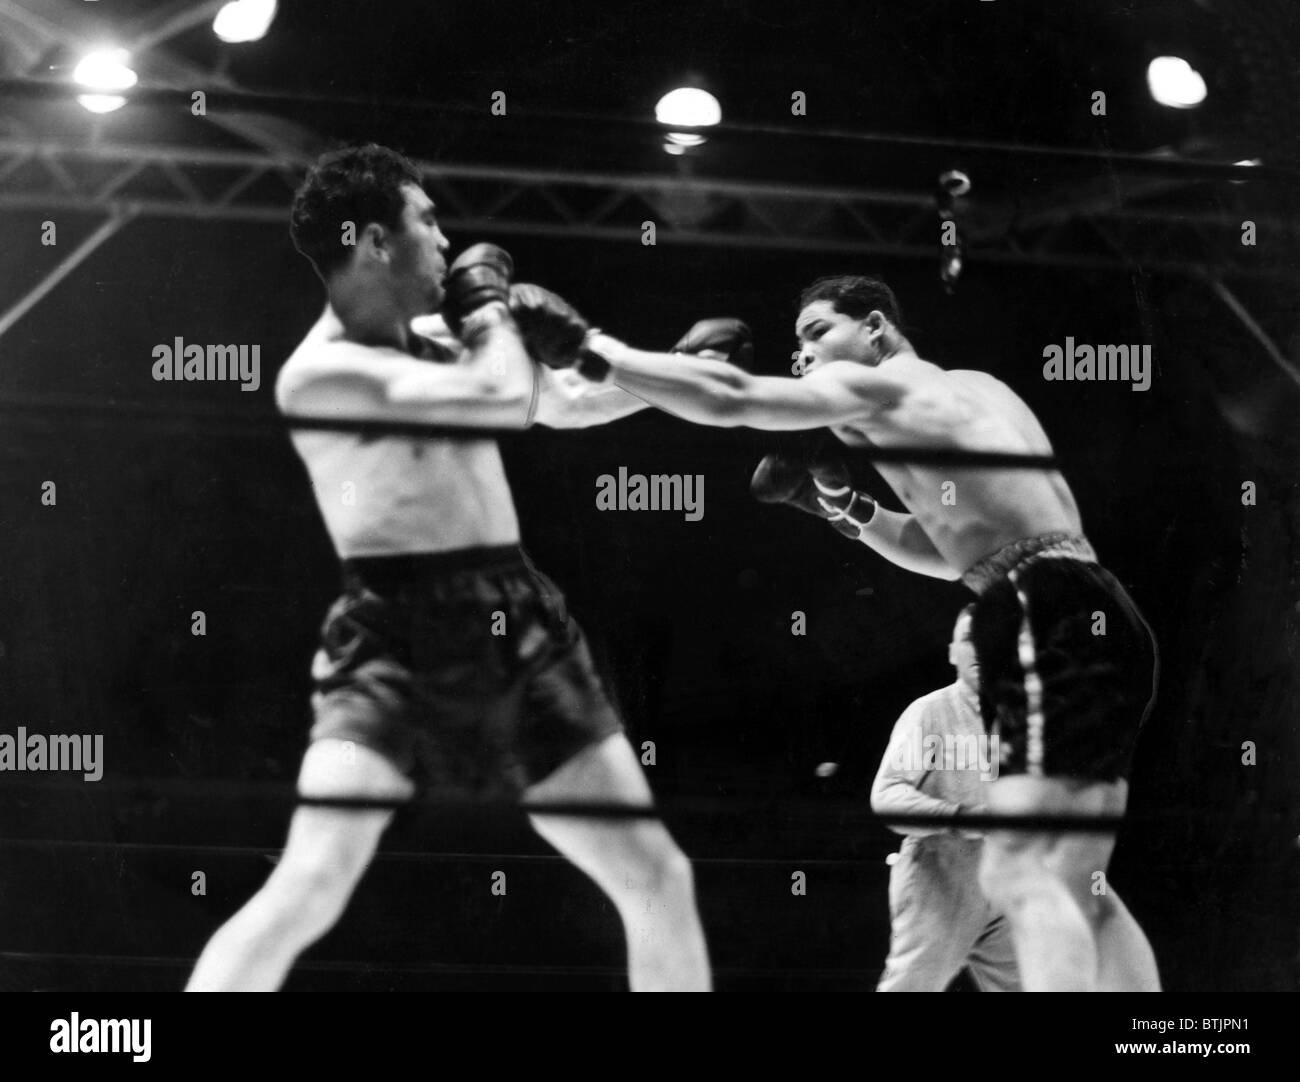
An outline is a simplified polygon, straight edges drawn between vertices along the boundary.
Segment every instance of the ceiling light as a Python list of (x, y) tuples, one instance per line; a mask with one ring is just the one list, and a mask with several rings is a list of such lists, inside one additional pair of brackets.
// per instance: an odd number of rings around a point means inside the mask
[(90, 89), (100, 91), (112, 91), (128, 89), (136, 84), (138, 76), (128, 65), (129, 56), (126, 50), (118, 48), (97, 50), (85, 56), (74, 68), (73, 77), (76, 82)]
[(1206, 85), (1201, 75), (1184, 59), (1172, 56), (1164, 56), (1153, 59), (1148, 68), (1147, 78), (1150, 92), (1155, 101), (1170, 108), (1187, 109), (1198, 107), (1205, 99), (1207, 94)]
[(219, 10), (213, 22), (213, 31), (223, 41), (230, 43), (244, 43), (258, 40), (264, 36), (275, 16), (278, 6), (276, 0), (233, 0)]
[(715, 125), (721, 122), (722, 114), (720, 104), (712, 94), (699, 88), (683, 87), (672, 90), (663, 96), (656, 105), (655, 116), (660, 123), (676, 126), (694, 127)]

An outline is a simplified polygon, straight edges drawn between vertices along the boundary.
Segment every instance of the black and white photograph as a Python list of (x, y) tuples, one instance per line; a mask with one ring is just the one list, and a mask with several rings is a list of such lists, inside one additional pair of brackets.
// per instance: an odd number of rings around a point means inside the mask
[[(368, 1019), (377, 993), (558, 995), (700, 990), (776, 997), (901, 992), (1214, 993), (1202, 1008), (1153, 999), (1071, 1000), (1075, 1031), (1103, 1061), (1258, 1055), (1269, 994), (1300, 991), (1300, 10), (1293, 0), (959, 0), (561, 4), (403, 0), (0, 0), (0, 991), (44, 994), (5, 1035), (43, 1061), (165, 1063), (169, 1012), (199, 1016), (180, 991), (331, 993)], [(969, 997), (924, 1010), (1000, 1026), (1006, 1015)], [(283, 999), (217, 1009), (288, 1020), (300, 1009)], [(909, 1012), (883, 999), (879, 1033)]]

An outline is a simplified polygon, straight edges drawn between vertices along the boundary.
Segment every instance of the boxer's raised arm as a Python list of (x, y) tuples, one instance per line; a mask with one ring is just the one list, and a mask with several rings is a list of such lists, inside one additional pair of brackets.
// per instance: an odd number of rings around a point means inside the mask
[(276, 396), (280, 410), (288, 416), (353, 417), (364, 420), (414, 421), (453, 426), (524, 428), (534, 390), (534, 366), (510, 324), (504, 324), (487, 329), (470, 350), (470, 360), (457, 364), (431, 364), (394, 348), (367, 346), (343, 340), (323, 341), (285, 366), (277, 383)]

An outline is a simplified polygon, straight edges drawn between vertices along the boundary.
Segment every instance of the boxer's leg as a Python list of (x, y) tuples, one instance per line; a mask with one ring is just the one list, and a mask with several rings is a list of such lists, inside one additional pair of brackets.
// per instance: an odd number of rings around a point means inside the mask
[[(980, 870), (980, 885), (990, 902), (1007, 916), (1020, 967), (1025, 991), (1092, 991), (1098, 988), (1101, 961), (1097, 934), (1107, 909), (1099, 892), (1115, 841), (1114, 835), (1069, 831), (989, 831)], [(1020, 775), (998, 779), (988, 787), (988, 806), (992, 814), (1019, 815), (1047, 814), (1114, 815), (1123, 812), (1126, 793), (1125, 783), (1090, 782)]]
[[(263, 887), (215, 933), (202, 952), (186, 991), (273, 991), (281, 985), (297, 956), (334, 926), (373, 855), (393, 812), (300, 807), (293, 816), (286, 846), (277, 865)], [(299, 793), (314, 797), (361, 796), (379, 799), (409, 799), (415, 785), (383, 755), (353, 742), (325, 738), (312, 744), (304, 757), (299, 779)]]
[(1115, 891), (1108, 886), (1096, 928), (1099, 961), (1098, 991), (1138, 991), (1157, 992), (1161, 990), (1159, 974), (1152, 948), (1143, 931)]
[(1014, 944), (1009, 923), (1004, 916), (990, 912), (990, 919), (971, 952), (967, 962), (974, 982), (981, 991), (992, 992), (1013, 992), (1022, 990)]
[[(633, 991), (672, 990), (710, 990), (711, 978), (706, 945), (695, 902), (691, 864), (658, 819), (603, 820), (534, 814), (530, 819), (537, 832), (594, 881), (613, 902), (621, 916), (627, 936), (629, 977)], [(641, 807), (652, 806), (651, 793), (633, 748), (620, 732), (586, 747), (524, 793), (528, 802), (617, 801)]]

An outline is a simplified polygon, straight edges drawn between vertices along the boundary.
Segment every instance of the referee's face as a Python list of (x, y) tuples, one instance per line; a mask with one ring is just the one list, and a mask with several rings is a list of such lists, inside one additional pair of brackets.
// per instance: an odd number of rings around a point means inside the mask
[(958, 678), (973, 690), (978, 690), (979, 680), (979, 667), (971, 637), (971, 615), (964, 612), (958, 618), (953, 630), (953, 637), (949, 650), (949, 659), (956, 669)]

